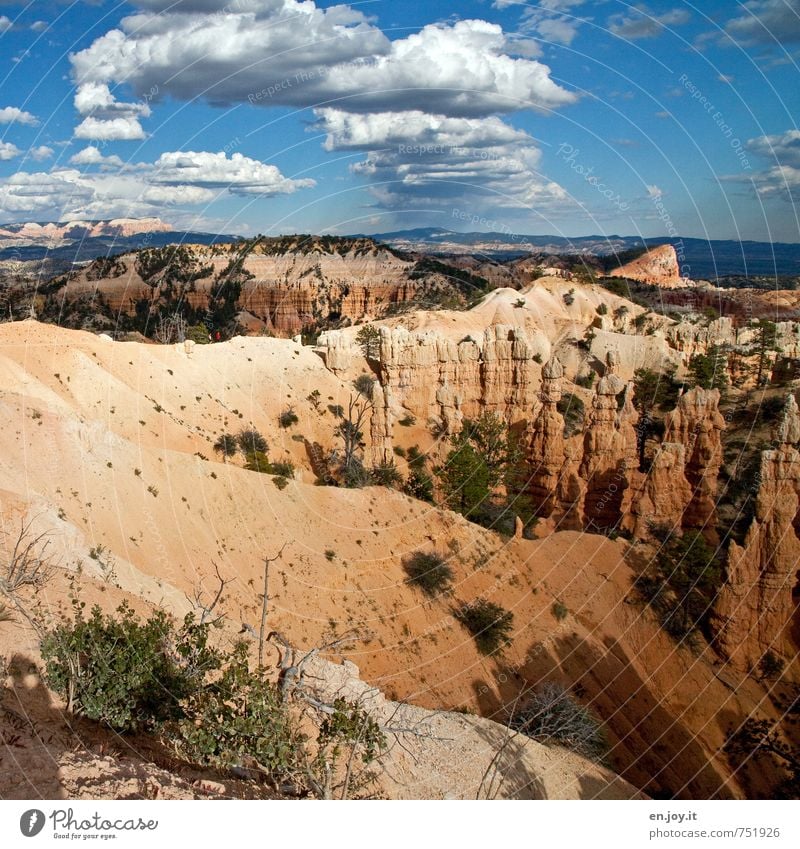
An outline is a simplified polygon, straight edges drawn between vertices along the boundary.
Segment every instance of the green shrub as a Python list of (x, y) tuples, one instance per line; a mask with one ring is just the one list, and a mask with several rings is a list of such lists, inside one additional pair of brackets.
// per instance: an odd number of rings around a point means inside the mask
[(443, 557), (435, 552), (426, 552), (416, 551), (403, 562), (403, 567), (408, 577), (408, 582), (420, 588), (425, 594), (434, 597), (447, 590), (452, 582), (453, 574), (452, 570)]
[(785, 662), (771, 651), (767, 651), (761, 658), (759, 664), (759, 672), (762, 678), (767, 679), (779, 678), (785, 666)]
[(537, 693), (530, 697), (514, 715), (509, 724), (529, 737), (544, 743), (557, 743), (592, 759), (601, 760), (608, 752), (608, 743), (600, 723), (590, 711), (579, 703), (562, 685), (552, 682), (543, 685)]
[(88, 618), (84, 616), (85, 603), (73, 603), (73, 619), (57, 626), (44, 636), (41, 646), (47, 680), (54, 690), (67, 700), (69, 710), (107, 725), (120, 732), (152, 728), (160, 722), (179, 718), (183, 712), (181, 702), (199, 689), (207, 672), (219, 666), (219, 656), (207, 646), (208, 626), (196, 624), (192, 614), (187, 615), (180, 630), (176, 632), (164, 611), (158, 611), (145, 621), (141, 621), (126, 603), (120, 604), (115, 615), (104, 615), (98, 605), (93, 607)]
[(214, 451), (223, 455), (223, 457), (230, 457), (236, 454), (238, 446), (237, 436), (227, 433), (223, 433), (218, 438), (213, 445)]
[(295, 465), (289, 460), (282, 461), (278, 461), (270, 463), (270, 473), (285, 478), (290, 479), (294, 477), (295, 473)]
[(260, 432), (253, 428), (244, 428), (239, 431), (236, 438), (239, 447), (243, 454), (247, 455), (251, 453), (259, 452), (263, 454), (267, 454), (269, 450), (267, 442)]
[(245, 453), (245, 469), (265, 474), (272, 474), (272, 465), (265, 453), (258, 451), (251, 451)]
[(561, 601), (557, 601), (552, 604), (551, 610), (552, 614), (557, 621), (563, 621), (567, 616), (569, 612), (567, 607)]
[(473, 602), (465, 604), (453, 612), (455, 617), (473, 636), (478, 650), (485, 655), (489, 655), (503, 648), (510, 643), (510, 634), (513, 624), (513, 614), (497, 604), (484, 599), (479, 599)]
[(582, 401), (578, 396), (565, 392), (558, 401), (557, 408), (564, 419), (564, 436), (569, 437), (581, 430), (584, 419), (584, 405)]
[(394, 487), (399, 484), (403, 484), (403, 478), (393, 461), (385, 461), (372, 468), (371, 473), (374, 482), (380, 485), (388, 487)]
[(404, 427), (408, 427), (412, 426), (416, 423), (416, 419), (413, 415), (409, 413), (401, 419), (397, 421), (399, 425)]
[(184, 716), (164, 730), (164, 734), (173, 741), (179, 755), (194, 763), (227, 767), (238, 765), (249, 758), (257, 762), (260, 770), (278, 780), (290, 777), (300, 770), (303, 758), (304, 738), (282, 701), (275, 685), (265, 679), (261, 672), (249, 670), (246, 643), (238, 643), (219, 679), (192, 693), (185, 706)]
[(433, 479), (426, 471), (411, 467), (411, 471), (404, 485), (403, 490), (406, 494), (417, 499), (433, 503)]
[(273, 482), (278, 489), (281, 490), (285, 489), (289, 484), (289, 480), (283, 476), (279, 475), (273, 477)]
[(280, 427), (286, 429), (299, 422), (299, 418), (292, 407), (289, 408), (281, 413), (278, 418)]
[(373, 399), (374, 390), (376, 381), (375, 378), (367, 374), (361, 374), (353, 381), (353, 385), (357, 392), (369, 400)]

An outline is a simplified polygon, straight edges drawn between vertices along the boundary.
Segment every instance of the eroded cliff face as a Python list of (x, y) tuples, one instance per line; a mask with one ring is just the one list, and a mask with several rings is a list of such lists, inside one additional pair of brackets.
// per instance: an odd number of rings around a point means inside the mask
[(558, 408), (558, 403), (562, 396), (563, 367), (557, 358), (553, 358), (543, 367), (541, 388), (538, 404), (533, 413), (528, 437), (528, 472), (527, 491), (538, 516), (548, 520), (563, 504), (562, 481), (570, 472), (570, 464), (566, 452), (567, 441), (564, 435), (565, 421)]
[[(444, 434), (459, 432), (463, 416), (476, 417), (483, 411), (495, 412), (512, 422), (527, 418), (539, 384), (541, 371), (534, 342), (523, 328), (506, 325), (491, 325), (481, 335), (467, 336), (457, 342), (433, 331), (414, 332), (401, 327), (380, 326), (379, 357), (375, 364), (381, 384), (394, 409), (404, 409), (423, 422), (435, 422)], [(329, 369), (338, 375), (345, 374), (362, 355), (352, 341), (352, 333), (329, 331), (320, 336), (318, 348)]]
[(617, 269), (610, 271), (608, 276), (621, 277), (639, 281), (665, 288), (678, 288), (690, 285), (690, 281), (682, 277), (675, 248), (671, 245), (661, 245), (646, 252), (641, 256)]
[(685, 450), (684, 476), (691, 488), (692, 496), (684, 511), (681, 524), (685, 528), (699, 529), (716, 542), (716, 498), (719, 472), (722, 462), (722, 445), (721, 434), (725, 427), (725, 420), (719, 410), (720, 392), (715, 389), (706, 390), (700, 387), (695, 387), (679, 396), (676, 408), (665, 417), (664, 443), (680, 443)]
[(797, 652), (796, 632), (798, 611), (798, 569), (800, 565), (800, 540), (797, 533), (800, 522), (800, 454), (796, 446), (800, 440), (800, 415), (794, 396), (789, 394), (782, 419), (774, 434), (777, 447), (762, 451), (754, 518), (742, 546), (731, 541), (727, 561), (727, 579), (718, 596), (713, 618), (717, 647), (732, 663), (749, 668), (755, 668), (767, 651), (790, 660)]
[(154, 252), (142, 251), (117, 258), (113, 264), (102, 259), (63, 279), (52, 297), (64, 309), (82, 299), (95, 299), (113, 315), (135, 315), (142, 303), (154, 309), (178, 299), (199, 312), (211, 308), (222, 283), (233, 282), (240, 288), (235, 307), (260, 322), (271, 335), (292, 336), (318, 323), (343, 320), (362, 321), (382, 315), (388, 307), (444, 292), (452, 296), (455, 290), (445, 276), (434, 271), (418, 271), (416, 263), (369, 239), (286, 239), (261, 240), (246, 248), (239, 245), (183, 245), (176, 261), (164, 265)]

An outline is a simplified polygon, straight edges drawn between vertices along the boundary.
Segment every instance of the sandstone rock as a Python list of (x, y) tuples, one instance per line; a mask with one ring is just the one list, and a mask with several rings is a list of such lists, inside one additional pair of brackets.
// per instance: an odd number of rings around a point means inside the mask
[(800, 544), (796, 531), (800, 506), (800, 455), (795, 444), (800, 433), (800, 415), (793, 395), (789, 395), (782, 420), (775, 432), (778, 448), (762, 451), (755, 515), (742, 546), (732, 542), (728, 554), (726, 582), (719, 594), (714, 610), (713, 625), (719, 650), (735, 664), (749, 668), (756, 667), (766, 651), (792, 658), (798, 650), (791, 631), (798, 612), (793, 593), (797, 586)]
[(616, 526), (623, 516), (623, 506), (632, 471), (636, 468), (636, 436), (629, 408), (622, 417), (618, 412), (617, 395), (627, 387), (616, 373), (619, 365), (619, 355), (609, 351), (606, 362), (606, 372), (598, 382), (594, 399), (584, 433), (583, 456), (578, 474), (586, 483), (586, 493), (583, 506), (584, 520), (588, 527), (599, 529)]
[(645, 538), (650, 534), (650, 524), (665, 525), (672, 529), (680, 528), (684, 512), (692, 498), (692, 489), (685, 476), (685, 448), (681, 443), (665, 442), (660, 447), (647, 474), (641, 474), (640, 482), (632, 488), (636, 492), (633, 496), (631, 509), (632, 521), (626, 523), (636, 537)]
[(716, 543), (716, 495), (719, 472), (722, 461), (721, 433), (725, 426), (725, 420), (719, 410), (720, 392), (715, 389), (707, 390), (700, 387), (695, 387), (680, 396), (676, 408), (665, 417), (665, 430), (664, 441), (683, 444), (685, 451), (685, 477), (692, 489), (692, 499), (686, 507), (682, 523), (684, 528), (694, 528), (702, 530), (706, 536)]
[(648, 251), (641, 256), (617, 269), (609, 272), (609, 276), (622, 277), (640, 281), (664, 288), (678, 288), (687, 286), (691, 282), (681, 276), (675, 249), (672, 245), (661, 245)]
[(564, 369), (557, 358), (553, 358), (543, 367), (539, 409), (533, 416), (529, 432), (529, 448), (528, 452), (529, 474), (527, 489), (538, 516), (548, 519), (556, 508), (558, 491), (565, 459), (564, 419), (556, 406), (562, 395), (561, 383)]

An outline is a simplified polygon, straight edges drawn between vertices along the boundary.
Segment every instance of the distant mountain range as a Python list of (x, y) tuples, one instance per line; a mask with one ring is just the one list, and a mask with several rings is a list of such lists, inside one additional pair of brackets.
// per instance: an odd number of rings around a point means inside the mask
[[(640, 237), (591, 235), (580, 237), (542, 236), (495, 232), (457, 232), (446, 229), (428, 227), (365, 235), (399, 250), (432, 254), (470, 254), (497, 260), (510, 259), (530, 253), (601, 256), (671, 243), (678, 252), (682, 273), (694, 279), (712, 279), (724, 276), (800, 276), (800, 244), (749, 241), (659, 238), (644, 240)], [(148, 247), (159, 247), (174, 243), (214, 244), (238, 240), (238, 235), (180, 230), (157, 218), (94, 221), (44, 222), (0, 225), (0, 270), (6, 270), (18, 263), (29, 271), (35, 267), (39, 274), (57, 274), (96, 258)]]
[(592, 235), (581, 237), (542, 236), (495, 232), (473, 232), (461, 233), (439, 228), (418, 228), (414, 229), (372, 234), (372, 238), (386, 243), (398, 249), (431, 253), (478, 254), (494, 259), (505, 259), (532, 253), (604, 256), (629, 250), (671, 243), (676, 248), (684, 274), (694, 279), (709, 279), (730, 275), (755, 276), (800, 275), (800, 244), (687, 238), (672, 238), (644, 239), (640, 237), (612, 235), (606, 236)]
[(0, 225), (0, 262), (6, 270), (15, 263), (41, 263), (47, 273), (58, 273), (70, 269), (74, 263), (88, 262), (98, 257), (122, 253), (147, 247), (157, 247), (180, 242), (208, 245), (219, 242), (229, 242), (240, 237), (234, 235), (218, 234), (179, 230), (157, 218), (127, 219), (96, 221), (52, 222), (34, 222)]

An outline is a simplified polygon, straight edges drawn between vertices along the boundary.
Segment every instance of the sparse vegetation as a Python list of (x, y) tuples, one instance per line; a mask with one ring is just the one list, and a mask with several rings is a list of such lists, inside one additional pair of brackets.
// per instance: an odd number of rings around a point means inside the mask
[(235, 455), (238, 449), (238, 441), (236, 436), (228, 433), (223, 433), (218, 437), (213, 446), (214, 451), (220, 454), (226, 459)]
[(566, 688), (554, 681), (543, 685), (512, 716), (509, 724), (527, 736), (542, 743), (561, 745), (586, 757), (599, 761), (608, 753), (608, 743), (601, 724), (593, 714), (576, 700)]
[(239, 431), (236, 437), (239, 448), (243, 454), (247, 455), (254, 452), (265, 454), (269, 452), (268, 444), (259, 431), (253, 428), (244, 428)]
[(580, 431), (583, 426), (585, 413), (583, 401), (578, 396), (568, 392), (564, 392), (557, 403), (557, 408), (564, 419), (564, 436), (569, 437)]
[(561, 622), (566, 618), (569, 612), (568, 608), (561, 601), (557, 601), (552, 604), (551, 610), (552, 614), (557, 621)]
[(378, 360), (380, 356), (380, 333), (377, 328), (370, 324), (364, 324), (358, 331), (355, 338), (357, 343), (361, 349), (364, 356), (367, 360)]
[(278, 421), (281, 428), (287, 429), (295, 424), (299, 423), (299, 418), (293, 408), (289, 407), (280, 414)]
[(480, 654), (488, 655), (501, 651), (510, 641), (510, 635), (513, 625), (513, 614), (497, 604), (484, 599), (480, 599), (464, 604), (454, 611), (454, 616), (472, 635)]
[(404, 560), (403, 567), (410, 583), (419, 588), (428, 596), (435, 597), (448, 590), (452, 581), (453, 573), (451, 568), (443, 557), (435, 552), (425, 552), (417, 551)]
[(662, 546), (635, 583), (638, 590), (657, 614), (665, 630), (676, 639), (692, 643), (696, 632), (705, 628), (716, 593), (721, 583), (721, 568), (714, 549), (708, 544), (700, 532), (691, 530), (679, 535), (672, 532), (669, 528), (653, 527), (652, 532)]
[(353, 381), (353, 385), (357, 392), (371, 402), (373, 399), (373, 394), (376, 382), (374, 377), (366, 374), (361, 374)]

